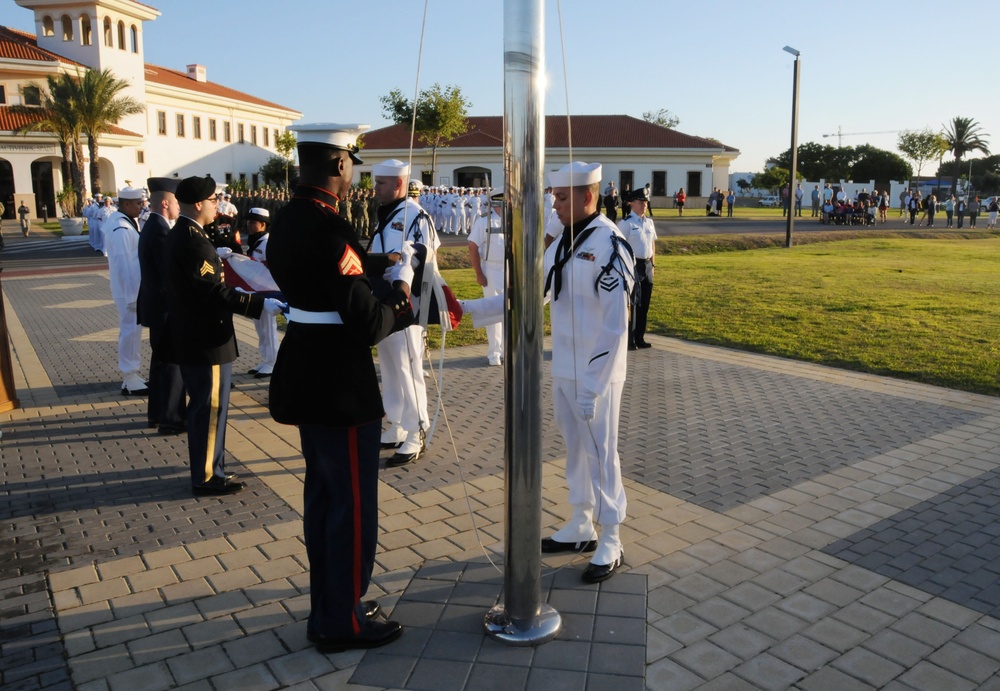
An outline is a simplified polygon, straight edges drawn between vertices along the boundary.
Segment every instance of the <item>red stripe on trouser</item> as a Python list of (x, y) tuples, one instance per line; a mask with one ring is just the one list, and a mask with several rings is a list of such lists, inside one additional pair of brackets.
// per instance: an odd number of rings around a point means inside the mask
[[(348, 438), (349, 458), (352, 488), (353, 512), (353, 566), (351, 570), (353, 581), (353, 600), (356, 606), (360, 600), (361, 592), (362, 538), (362, 525), (359, 469), (358, 436), (356, 426), (348, 429)], [(351, 621), (355, 634), (360, 633), (360, 626), (356, 609)]]

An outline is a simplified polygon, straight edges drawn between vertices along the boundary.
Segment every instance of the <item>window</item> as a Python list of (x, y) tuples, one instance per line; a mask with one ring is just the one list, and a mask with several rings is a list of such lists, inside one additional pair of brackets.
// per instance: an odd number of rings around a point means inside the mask
[(33, 106), (41, 106), (41, 95), (38, 86), (24, 86), (22, 92), (22, 96), (24, 105)]
[(167, 135), (167, 128), (166, 113), (163, 111), (157, 111), (157, 130), (159, 135)]
[(267, 127), (262, 128), (263, 140), (263, 144), (266, 148), (270, 146), (269, 135), (270, 131)]
[(52, 17), (48, 16), (44, 16), (42, 23), (42, 32), (45, 37), (54, 36), (54, 23)]
[(217, 123), (215, 119), (209, 119), (209, 138), (212, 142), (217, 140)]
[(245, 183), (246, 181), (246, 173), (240, 173), (239, 175), (239, 179), (240, 181)]
[(238, 139), (238, 143), (242, 144), (245, 143), (245, 139), (244, 126), (241, 122), (237, 126)]
[(223, 140), (228, 143), (232, 141), (231, 123), (227, 121), (228, 122), (224, 122), (223, 135)]
[(126, 49), (125, 42), (125, 26), (123, 21), (119, 21), (117, 26), (118, 42), (118, 47), (121, 51)]
[(86, 46), (92, 45), (92, 27), (89, 15), (84, 14), (81, 18), (81, 26), (82, 44)]
[(192, 135), (194, 139), (202, 139), (201, 128), (201, 118), (198, 116), (192, 116)]
[(224, 174), (224, 175), (227, 186), (232, 184), (233, 180), (233, 174), (229, 172), (228, 172)]
[(138, 38), (138, 31), (136, 25), (131, 25), (130, 29), (131, 39), (131, 49), (133, 53), (139, 53)]
[(665, 171), (653, 171), (651, 187), (651, 192), (652, 196), (666, 196), (667, 184), (666, 182), (667, 178)]
[(622, 195), (626, 190), (630, 191), (634, 190), (634, 178), (633, 171), (619, 171), (619, 191)]
[(136, 151), (136, 156), (138, 165), (139, 164), (144, 164), (145, 162), (145, 158), (144, 151), (140, 149)]
[(259, 174), (255, 173), (253, 173), (251, 177), (251, 182), (252, 188), (257, 189), (259, 186)]
[(104, 21), (104, 40), (105, 46), (109, 47), (113, 47), (113, 42), (112, 23), (110, 18), (106, 17)]
[(685, 192), (686, 192), (688, 198), (702, 196), (701, 190), (702, 182), (702, 173), (699, 171), (687, 171), (687, 183)]
[(185, 118), (183, 114), (176, 114), (176, 133), (178, 137), (185, 137)]
[(273, 131), (273, 137), (275, 145), (276, 147), (278, 143), (279, 134), (279, 130), (275, 128)]
[(5, 89), (4, 85), (0, 85), (0, 105), (5, 105), (6, 103)]
[(64, 15), (61, 17), (62, 33), (62, 41), (73, 41), (73, 22), (69, 15)]
[(251, 143), (256, 146), (257, 143), (257, 128), (255, 125), (251, 125), (250, 129), (251, 135)]

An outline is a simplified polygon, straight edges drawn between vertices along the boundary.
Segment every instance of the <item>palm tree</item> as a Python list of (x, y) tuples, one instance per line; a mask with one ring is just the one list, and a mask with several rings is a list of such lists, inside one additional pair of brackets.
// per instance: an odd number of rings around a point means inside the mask
[(15, 129), (16, 133), (25, 134), (32, 132), (48, 132), (55, 136), (59, 144), (62, 157), (61, 167), (64, 185), (71, 185), (76, 192), (78, 201), (84, 198), (85, 185), (83, 165), (82, 133), (80, 124), (75, 114), (75, 104), (74, 97), (77, 85), (73, 77), (64, 73), (47, 76), (47, 90), (39, 87), (40, 97), (40, 106), (30, 106), (18, 104), (10, 106), (11, 112), (28, 119), (25, 123)]
[(141, 113), (145, 110), (145, 106), (132, 97), (120, 93), (130, 85), (127, 80), (118, 78), (109, 69), (95, 70), (88, 69), (77, 81), (75, 113), (83, 134), (86, 134), (90, 161), (90, 178), (91, 188), (94, 193), (101, 191), (98, 145), (98, 137), (111, 131), (112, 127), (127, 116)]
[(986, 136), (982, 131), (980, 125), (971, 118), (955, 117), (950, 123), (946, 124), (944, 132), (945, 150), (953, 153), (955, 158), (955, 165), (951, 185), (953, 190), (957, 189), (956, 185), (960, 173), (961, 161), (964, 155), (975, 151), (979, 151), (986, 155), (990, 154)]

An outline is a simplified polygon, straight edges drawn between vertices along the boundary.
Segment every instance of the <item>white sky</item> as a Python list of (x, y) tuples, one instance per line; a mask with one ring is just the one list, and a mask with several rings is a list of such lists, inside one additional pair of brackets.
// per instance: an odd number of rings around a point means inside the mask
[[(696, 3), (671, 0), (562, 0), (570, 101), (574, 114), (640, 114), (665, 107), (680, 118), (680, 132), (716, 138), (742, 151), (732, 171), (754, 171), (789, 146), (793, 57), (781, 50), (787, 44), (802, 52), (799, 141), (837, 144), (836, 137), (821, 137), (842, 127), (844, 146), (867, 143), (895, 151), (896, 134), (850, 134), (940, 127), (955, 116), (971, 117), (981, 124), (994, 148), (1000, 151), (1000, 90), (996, 74), (996, 2), (964, 0), (949, 14), (943, 4), (926, 0), (821, 3), (810, 0)], [(389, 124), (382, 116), (379, 98), (395, 88), (412, 95), (417, 78), (423, 0), (281, 0), (144, 0), (163, 14), (145, 27), (146, 62), (182, 70), (191, 62), (206, 65), (210, 80), (301, 111), (304, 121), (365, 122), (376, 128)], [(457, 84), (472, 103), (470, 115), (503, 114), (503, 1), (430, 0), (420, 77), (420, 86)], [(556, 1), (546, 0), (546, 66), (552, 86), (545, 100), (547, 114), (567, 113)], [(3, 0), (0, 23), (34, 33), (33, 13)]]

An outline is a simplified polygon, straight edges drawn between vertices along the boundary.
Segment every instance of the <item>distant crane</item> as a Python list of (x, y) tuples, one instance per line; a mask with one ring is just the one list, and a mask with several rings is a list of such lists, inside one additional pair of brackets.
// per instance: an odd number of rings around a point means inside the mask
[(877, 134), (891, 134), (898, 133), (898, 130), (886, 131), (864, 132), (843, 133), (841, 128), (839, 125), (836, 133), (822, 134), (824, 138), (835, 136), (838, 138), (838, 148), (842, 148), (842, 136), (848, 136), (874, 135)]

